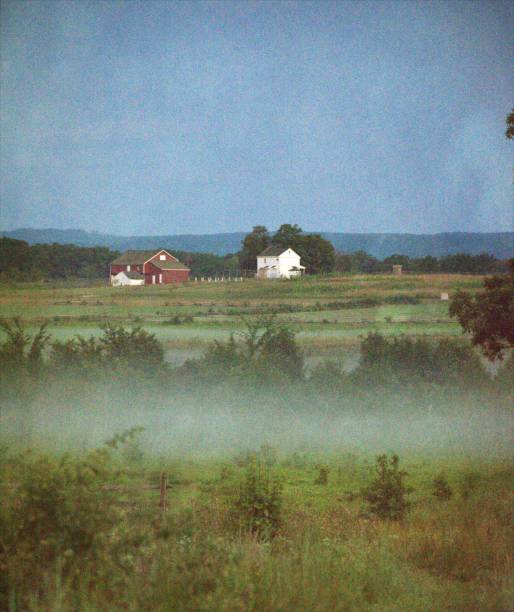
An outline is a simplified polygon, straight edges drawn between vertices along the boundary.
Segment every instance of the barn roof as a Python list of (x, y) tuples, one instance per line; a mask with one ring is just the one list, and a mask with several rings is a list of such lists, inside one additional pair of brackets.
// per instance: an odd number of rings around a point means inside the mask
[(270, 245), (263, 251), (258, 255), (259, 257), (264, 256), (278, 256), (282, 254), (283, 252), (287, 250), (287, 248), (286, 248)]
[(161, 248), (160, 250), (128, 250), (111, 262), (113, 264), (142, 264), (155, 255), (160, 252)]
[(173, 261), (168, 261), (152, 260), (152, 264), (158, 268), (164, 270), (179, 270), (177, 269), (185, 270), (189, 270), (189, 268), (177, 260)]

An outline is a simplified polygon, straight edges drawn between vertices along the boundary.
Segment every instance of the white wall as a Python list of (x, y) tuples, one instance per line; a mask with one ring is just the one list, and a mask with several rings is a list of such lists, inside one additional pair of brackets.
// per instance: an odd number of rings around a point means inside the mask
[(281, 254), (279, 258), (280, 262), (280, 276), (284, 278), (289, 278), (295, 274), (290, 272), (291, 267), (300, 267), (300, 256), (291, 249), (287, 249), (286, 251)]
[[(266, 278), (288, 278), (300, 275), (300, 273), (290, 272), (290, 268), (295, 267), (300, 267), (300, 256), (291, 249), (287, 249), (279, 256), (257, 256), (257, 277), (261, 277), (264, 273)], [(267, 267), (267, 269), (263, 272), (259, 273), (260, 269)]]
[(139, 280), (133, 279), (128, 278), (123, 272), (119, 272), (118, 274), (111, 276), (111, 284), (114, 286), (122, 286), (133, 285), (135, 286), (144, 284), (144, 279)]

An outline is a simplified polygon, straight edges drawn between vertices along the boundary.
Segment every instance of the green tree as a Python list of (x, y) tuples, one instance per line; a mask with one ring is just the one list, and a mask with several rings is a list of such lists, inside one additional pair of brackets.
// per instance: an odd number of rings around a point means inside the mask
[(510, 260), (510, 274), (490, 277), (484, 280), (484, 291), (474, 296), (466, 292), (459, 291), (451, 301), (449, 312), (451, 317), (457, 318), (464, 331), (471, 334), (473, 345), (481, 347), (485, 355), (491, 360), (502, 358), (505, 350), (514, 346), (514, 327), (512, 323), (514, 316), (513, 298), (514, 294), (514, 260)]
[(352, 270), (352, 257), (349, 253), (335, 252), (334, 270), (337, 272), (344, 273), (350, 273)]
[(271, 240), (268, 231), (266, 227), (258, 225), (253, 228), (252, 232), (245, 237), (242, 243), (242, 250), (239, 255), (239, 260), (241, 269), (246, 270), (256, 270), (257, 264), (256, 258), (259, 253), (263, 251), (266, 247), (270, 245)]
[(271, 242), (274, 246), (278, 246), (284, 248), (291, 248), (296, 251), (300, 255), (302, 255), (301, 251), (303, 244), (303, 230), (296, 224), (293, 225), (289, 224), (282, 224), (272, 238)]
[(301, 262), (306, 268), (307, 273), (311, 274), (328, 273), (333, 271), (335, 262), (335, 251), (331, 242), (325, 239), (320, 234), (306, 234), (301, 240), (298, 250), (298, 254), (301, 255)]
[(335, 260), (335, 251), (331, 242), (325, 239), (320, 234), (304, 234), (302, 229), (296, 224), (282, 224), (271, 240), (273, 245), (285, 248), (291, 248), (301, 256), (301, 264), (306, 267), (306, 272), (310, 274), (326, 273), (333, 271)]

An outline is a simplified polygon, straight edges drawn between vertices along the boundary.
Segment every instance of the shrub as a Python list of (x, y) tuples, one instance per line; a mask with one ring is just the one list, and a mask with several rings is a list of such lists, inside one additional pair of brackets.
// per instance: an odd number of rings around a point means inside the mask
[(273, 317), (259, 317), (254, 320), (242, 319), (247, 328), (239, 334), (241, 341), (237, 343), (233, 333), (227, 342), (214, 341), (201, 359), (188, 360), (180, 370), (182, 375), (192, 380), (213, 383), (230, 379), (245, 383), (278, 383), (301, 379), (303, 375), (303, 356), (295, 340), (295, 334), (285, 326), (275, 324)]
[(487, 375), (479, 360), (470, 347), (456, 341), (444, 339), (437, 343), (432, 343), (425, 339), (414, 340), (408, 337), (388, 339), (378, 333), (369, 333), (361, 343), (361, 361), (355, 373), (357, 380), (385, 384), (391, 382), (407, 383), (421, 381), (432, 383), (462, 385), (483, 383), (489, 380)]
[(328, 475), (329, 471), (327, 467), (322, 466), (318, 466), (318, 476), (315, 481), (316, 486), (317, 485), (321, 485), (326, 486), (328, 483)]
[(376, 470), (375, 478), (363, 493), (363, 498), (367, 503), (368, 511), (382, 519), (397, 520), (403, 519), (411, 505), (406, 498), (411, 489), (405, 486), (404, 479), (407, 473), (399, 469), (399, 455), (393, 454), (389, 460), (386, 454), (377, 457), (375, 470)]
[[(110, 535), (120, 518), (113, 493), (105, 489), (105, 485), (111, 479), (106, 454), (95, 453), (82, 462), (74, 461), (68, 456), (55, 460), (45, 456), (33, 457), (27, 455), (18, 459), (11, 467), (17, 487), (3, 502), (0, 514), (0, 567), (4, 567), (1, 592), (11, 592), (11, 599), (24, 590), (36, 592), (41, 588), (40, 581), (45, 571), (58, 562), (63, 576), (73, 575), (75, 563), (79, 562), (82, 567), (89, 566), (92, 572), (96, 562), (108, 546)], [(22, 601), (17, 601), (19, 609), (23, 609)]]
[(451, 498), (453, 493), (444, 475), (441, 474), (432, 481), (432, 495), (441, 501), (445, 501)]
[(165, 371), (167, 367), (164, 357), (164, 350), (161, 344), (154, 335), (139, 327), (135, 327), (130, 330), (107, 323), (103, 329), (103, 333), (99, 338), (91, 337), (87, 339), (77, 336), (65, 342), (53, 342), (50, 357), (51, 365), (62, 371), (78, 369), (83, 373), (91, 369), (95, 375), (102, 371), (107, 372), (111, 375), (113, 370), (119, 370), (123, 372), (136, 370), (144, 373), (146, 377), (154, 377)]
[(245, 479), (240, 485), (237, 497), (233, 500), (231, 510), (232, 521), (238, 528), (248, 532), (260, 539), (268, 539), (274, 537), (277, 533), (281, 523), (282, 493), (282, 484), (264, 471), (260, 463), (253, 462), (247, 467)]
[(310, 384), (317, 389), (321, 389), (326, 392), (328, 391), (333, 393), (342, 391), (345, 383), (346, 376), (341, 366), (336, 362), (332, 360), (325, 360), (314, 367), (310, 374), (309, 379)]

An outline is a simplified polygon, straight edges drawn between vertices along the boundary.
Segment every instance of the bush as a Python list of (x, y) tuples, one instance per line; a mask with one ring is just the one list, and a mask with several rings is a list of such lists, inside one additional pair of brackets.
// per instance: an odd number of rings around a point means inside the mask
[(433, 479), (432, 485), (432, 495), (441, 501), (446, 501), (451, 498), (453, 493), (444, 475), (442, 474)]
[(50, 357), (51, 365), (63, 372), (77, 369), (83, 372), (91, 371), (95, 375), (101, 372), (107, 373), (111, 378), (113, 370), (120, 370), (124, 373), (136, 370), (145, 374), (146, 377), (154, 377), (166, 371), (167, 367), (164, 357), (164, 350), (161, 344), (154, 335), (139, 327), (135, 327), (130, 330), (107, 323), (103, 329), (103, 333), (99, 338), (91, 337), (87, 339), (77, 336), (65, 342), (53, 342)]
[(408, 337), (403, 337), (388, 339), (378, 333), (369, 333), (361, 343), (361, 360), (354, 377), (359, 381), (385, 384), (399, 382), (403, 384), (416, 383), (420, 381), (429, 383), (461, 385), (486, 383), (489, 378), (478, 357), (470, 347), (457, 341), (444, 339), (436, 343), (423, 339), (414, 340)]
[(376, 462), (376, 475), (374, 480), (363, 493), (363, 497), (368, 506), (368, 511), (382, 519), (397, 520), (403, 519), (411, 505), (406, 498), (411, 489), (405, 486), (404, 479), (407, 473), (399, 469), (399, 455), (393, 454), (389, 460), (386, 454), (377, 457)]
[(315, 481), (316, 486), (317, 485), (321, 485), (326, 486), (328, 483), (328, 476), (329, 472), (328, 468), (327, 468), (323, 466), (319, 466), (318, 469), (318, 476)]
[(314, 367), (309, 376), (309, 383), (314, 387), (325, 392), (337, 393), (342, 391), (346, 380), (346, 376), (341, 366), (333, 360), (325, 360)]
[(275, 324), (273, 317), (260, 317), (254, 320), (243, 319), (247, 329), (239, 333), (241, 341), (237, 343), (233, 333), (227, 342), (214, 341), (201, 359), (188, 360), (179, 371), (181, 375), (197, 382), (201, 380), (206, 383), (213, 383), (232, 379), (240, 383), (278, 383), (296, 381), (303, 378), (303, 356), (295, 340), (295, 334), (285, 326)]
[[(34, 457), (26, 455), (16, 460), (11, 466), (13, 480), (17, 482), (16, 490), (5, 498), (0, 511), (0, 565), (3, 569), (0, 573), (3, 577), (0, 591), (13, 593), (25, 591), (39, 592), (41, 577), (48, 568), (58, 563), (63, 576), (73, 575), (75, 563), (80, 563), (81, 568), (87, 566), (93, 571), (95, 564), (108, 546), (110, 534), (120, 519), (113, 492), (104, 489), (111, 476), (106, 454), (95, 453), (82, 462), (74, 461), (68, 456), (55, 460), (45, 456)], [(19, 609), (23, 609), (23, 601), (17, 601)]]
[(245, 480), (241, 483), (237, 497), (232, 501), (231, 514), (233, 524), (239, 529), (250, 533), (260, 539), (268, 539), (274, 537), (277, 533), (281, 523), (282, 493), (282, 486), (277, 480), (270, 477), (269, 473), (265, 473), (261, 464), (254, 461), (247, 467)]

